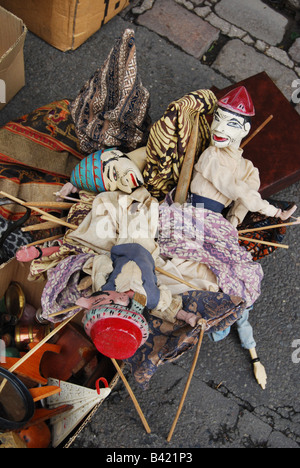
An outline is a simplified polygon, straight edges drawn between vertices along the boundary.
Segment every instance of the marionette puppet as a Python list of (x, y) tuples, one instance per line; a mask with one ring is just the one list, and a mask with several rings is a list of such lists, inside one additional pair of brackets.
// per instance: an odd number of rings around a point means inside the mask
[(76, 166), (71, 175), (70, 182), (66, 183), (57, 194), (58, 198), (67, 196), (71, 193), (75, 193), (81, 190), (86, 190), (90, 192), (100, 193), (102, 192), (120, 190), (126, 193), (130, 193), (136, 188), (143, 185), (144, 181), (141, 170), (142, 171), (145, 164), (145, 151), (143, 147), (126, 154), (119, 150), (114, 148), (96, 151), (85, 158)]
[[(143, 185), (144, 182), (142, 172), (146, 162), (146, 153), (144, 146), (126, 154), (116, 149), (109, 149), (96, 151), (85, 158), (73, 169), (69, 183), (68, 181), (57, 194), (57, 200), (61, 200), (67, 197), (71, 194), (75, 194), (81, 190), (96, 193), (119, 190), (129, 194), (135, 189)], [(54, 246), (43, 248), (36, 246), (28, 246), (24, 245), (16, 254), (17, 261), (28, 262), (43, 257), (47, 257), (59, 250), (59, 246)]]
[(298, 207), (293, 207), (288, 212), (278, 209), (262, 198), (258, 191), (260, 187), (259, 171), (254, 166), (252, 162), (243, 158), (243, 151), (240, 147), (241, 141), (248, 135), (251, 128), (251, 119), (256, 113), (250, 96), (245, 87), (242, 86), (231, 91), (218, 102), (218, 106), (215, 111), (211, 128), (211, 144), (202, 154), (195, 166), (190, 188), (194, 203), (202, 203), (211, 210), (212, 204), (220, 212), (234, 201), (234, 207), (229, 211), (228, 219), (235, 227), (242, 222), (248, 211), (261, 213), (266, 216), (277, 217), (286, 221)]
[[(192, 206), (201, 211), (204, 224), (204, 241), (197, 244), (190, 238), (179, 239), (176, 231), (172, 240), (162, 235), (159, 241), (161, 254), (169, 258), (176, 257), (202, 262), (215, 273), (220, 289), (224, 292), (238, 295), (246, 301), (246, 309), (241, 319), (236, 322), (242, 346), (249, 350), (256, 379), (264, 390), (267, 378), (265, 370), (256, 353), (256, 344), (253, 337), (253, 331), (248, 319), (249, 313), (260, 294), (260, 285), (263, 275), (261, 266), (254, 263), (249, 252), (239, 245), (237, 226), (242, 222), (248, 211), (257, 212), (269, 217), (277, 217), (282, 220), (288, 219), (298, 207), (294, 206), (290, 211), (282, 211), (261, 198), (258, 191), (260, 186), (259, 172), (250, 161), (243, 158), (243, 151), (240, 147), (242, 139), (248, 135), (251, 127), (251, 117), (255, 115), (255, 110), (250, 96), (244, 87), (239, 87), (230, 92), (220, 100), (214, 114), (211, 130), (211, 144), (201, 155), (194, 167), (190, 187), (190, 201)], [(169, 193), (160, 209), (167, 211), (161, 211), (161, 235), (167, 228), (168, 218), (172, 217), (175, 228), (182, 217), (181, 211), (176, 218), (176, 206)], [(215, 342), (228, 335), (230, 328), (219, 333), (212, 333), (211, 337)], [(222, 211), (231, 205), (226, 221), (222, 215)], [(197, 215), (190, 211), (191, 219), (196, 225)]]

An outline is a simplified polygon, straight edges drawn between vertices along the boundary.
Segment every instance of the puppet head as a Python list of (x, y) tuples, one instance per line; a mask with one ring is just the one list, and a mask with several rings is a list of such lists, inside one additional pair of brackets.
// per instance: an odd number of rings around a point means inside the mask
[(120, 190), (127, 193), (131, 193), (133, 189), (143, 185), (144, 181), (139, 165), (139, 163), (141, 168), (143, 161), (140, 162), (135, 152), (126, 154), (116, 149), (109, 149), (105, 150), (99, 150), (83, 159), (75, 168), (72, 172), (70, 182), (77, 188), (93, 192), (99, 192)]
[(217, 109), (215, 111), (213, 121), (211, 127), (211, 141), (214, 146), (221, 148), (232, 146), (239, 148), (242, 140), (247, 136), (251, 128), (251, 117), (256, 113), (250, 96), (245, 87), (241, 86), (231, 91), (219, 100)]
[(148, 337), (148, 325), (146, 321), (139, 311), (135, 311), (134, 300), (133, 300), (130, 308), (116, 304), (112, 304), (88, 311), (85, 317), (84, 324), (85, 331), (92, 340), (99, 352), (108, 357), (121, 360), (126, 359), (134, 355), (138, 348), (144, 344)]

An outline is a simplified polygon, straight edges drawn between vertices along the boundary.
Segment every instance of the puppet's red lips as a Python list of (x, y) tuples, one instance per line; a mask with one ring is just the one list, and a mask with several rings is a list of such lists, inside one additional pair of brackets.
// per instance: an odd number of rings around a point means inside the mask
[(224, 142), (228, 140), (228, 138), (220, 137), (218, 137), (218, 136), (214, 134), (213, 137), (214, 141), (219, 142)]

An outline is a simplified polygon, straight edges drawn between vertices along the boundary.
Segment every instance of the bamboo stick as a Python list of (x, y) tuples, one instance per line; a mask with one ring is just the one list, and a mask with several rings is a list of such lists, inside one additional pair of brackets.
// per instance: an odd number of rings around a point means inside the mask
[(242, 240), (255, 243), (272, 246), (280, 248), (280, 247), (285, 249), (289, 249), (289, 246), (284, 244), (275, 243), (262, 240), (261, 240), (250, 238), (239, 236), (239, 239)]
[(79, 311), (71, 317), (62, 322), (47, 335), (35, 346), (29, 351), (12, 366), (9, 370), (9, 372), (13, 372), (30, 357), (51, 338), (56, 334), (71, 320), (81, 311)]
[(241, 148), (243, 149), (260, 131), (273, 119), (273, 115), (270, 115), (247, 139), (241, 144)]
[(47, 222), (30, 225), (25, 227), (20, 228), (22, 232), (27, 232), (41, 230), (45, 230), (58, 227), (57, 226), (57, 223), (50, 221)]
[(37, 207), (33, 207), (30, 205), (24, 205), (28, 202), (26, 202), (5, 192), (1, 191), (0, 190), (0, 195), (10, 199), (23, 206), (26, 206), (34, 211), (35, 211), (43, 215), (46, 215), (48, 218), (57, 223), (65, 226), (70, 228), (71, 229), (77, 229), (78, 226), (65, 222), (59, 222), (58, 218), (44, 211)]
[(130, 386), (121, 369), (117, 362), (114, 358), (110, 358), (117, 371), (127, 390), (133, 402), (136, 409), (145, 428), (147, 433), (150, 434), (151, 430), (144, 415), (136, 398)]
[(28, 207), (29, 206), (42, 208), (63, 209), (68, 209), (73, 206), (73, 203), (62, 202), (48, 201), (42, 201), (38, 202), (25, 202), (24, 206)]
[(166, 271), (159, 267), (155, 267), (155, 270), (162, 274), (171, 278), (181, 283), (186, 285), (192, 289), (193, 290), (199, 290), (201, 289), (192, 284), (182, 279), (171, 273)]
[(292, 222), (279, 224), (271, 225), (263, 227), (247, 229), (243, 230), (238, 230), (239, 234), (261, 231), (278, 228), (296, 225), (300, 225), (300, 221), (297, 222)]
[(43, 243), (59, 239), (63, 236), (60, 234), (58, 235), (52, 236), (47, 238), (41, 239), (25, 245), (27, 247), (43, 244)]
[(198, 359), (198, 358), (200, 351), (206, 326), (206, 322), (204, 319), (200, 319), (198, 323), (201, 327), (201, 331), (196, 350), (195, 354), (189, 374), (181, 400), (174, 420), (171, 429), (167, 438), (167, 442), (170, 442), (172, 437), (180, 415), (182, 410), (183, 405), (187, 395), (188, 391), (194, 372)]
[[(12, 373), (28, 359), (41, 347), (51, 338), (59, 331), (71, 320), (81, 311), (79, 311), (71, 317), (62, 322), (47, 335), (35, 346), (16, 362), (12, 367), (7, 370)], [(0, 393), (1, 393), (8, 379), (4, 379), (1, 384), (0, 387)]]
[(45, 214), (41, 216), (41, 219), (55, 223), (62, 226), (67, 227), (70, 229), (74, 230), (78, 228), (78, 226), (74, 224), (68, 223), (65, 219), (61, 218), (58, 218), (54, 216), (46, 214)]
[(60, 311), (48, 314), (48, 317), (55, 317), (60, 315), (65, 314), (73, 310), (75, 310), (79, 308), (81, 306), (75, 305), (70, 307), (69, 307)]
[(75, 203), (83, 203), (87, 204), (92, 205), (93, 202), (91, 201), (87, 201), (79, 199), (74, 198), (72, 197), (59, 195), (61, 194), (58, 192), (54, 192), (53, 194), (65, 200), (69, 200)]

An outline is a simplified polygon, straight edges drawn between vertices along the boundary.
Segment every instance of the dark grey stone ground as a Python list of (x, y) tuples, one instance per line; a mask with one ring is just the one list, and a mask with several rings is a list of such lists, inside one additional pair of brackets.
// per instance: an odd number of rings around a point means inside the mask
[[(262, 261), (265, 274), (262, 294), (251, 316), (251, 322), (254, 328), (258, 352), (267, 370), (268, 382), (265, 392), (258, 386), (253, 376), (248, 352), (241, 348), (235, 328), (224, 342), (214, 343), (205, 338), (187, 399), (171, 442), (167, 444), (166, 439), (179, 403), (193, 357), (193, 351), (186, 354), (174, 364), (165, 364), (154, 376), (147, 391), (140, 390), (130, 375), (126, 374), (152, 430), (151, 434), (147, 435), (123, 385), (119, 383), (90, 422), (77, 438), (71, 447), (132, 448), (234, 448), (239, 447), (298, 448), (300, 444), (300, 404), (299, 400), (300, 364), (292, 362), (293, 342), (300, 339), (299, 278), (299, 227), (291, 227), (284, 242), (290, 245), (290, 250), (279, 249), (276, 253)], [(25, 47), (26, 85), (10, 103), (0, 112), (0, 125), (49, 102), (67, 97), (73, 98), (84, 83), (103, 62), (113, 44), (114, 39), (127, 27), (132, 25), (120, 17), (116, 17), (74, 52), (62, 53), (28, 32)], [(169, 42), (144, 27), (135, 26), (139, 73), (151, 96), (151, 115), (153, 120), (158, 119), (171, 101), (194, 89), (209, 88), (213, 85), (222, 88), (230, 84), (230, 80), (180, 50)], [(300, 206), (300, 186), (298, 182), (273, 198), (296, 201)]]

